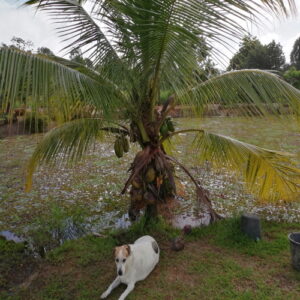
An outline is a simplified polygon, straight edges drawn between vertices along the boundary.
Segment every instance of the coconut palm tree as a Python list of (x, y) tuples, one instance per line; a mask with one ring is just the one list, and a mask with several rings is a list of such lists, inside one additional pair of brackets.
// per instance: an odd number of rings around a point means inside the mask
[[(130, 189), (132, 211), (146, 207), (146, 213), (150, 216), (156, 215), (158, 206), (173, 198), (176, 193), (173, 168), (176, 164), (186, 171), (197, 186), (198, 196), (209, 205), (206, 193), (183, 165), (167, 152), (167, 144), (177, 133), (188, 132), (195, 135), (194, 148), (198, 155), (198, 162), (211, 161), (214, 166), (222, 166), (241, 173), (249, 190), (257, 194), (259, 198), (271, 201), (292, 199), (299, 191), (300, 173), (288, 154), (261, 148), (224, 136), (207, 132), (201, 128), (176, 131), (169, 115), (175, 104), (188, 105), (200, 114), (211, 104), (222, 104), (237, 108), (247, 116), (265, 116), (277, 113), (278, 105), (288, 105), (292, 113), (286, 116), (292, 118), (298, 116), (300, 109), (300, 92), (283, 81), (274, 74), (259, 70), (243, 70), (225, 73), (202, 82), (196, 74), (202, 74), (198, 56), (202, 49), (212, 48), (214, 57), (220, 57), (221, 53), (217, 45), (228, 46), (232, 39), (244, 36), (243, 22), (253, 20), (267, 10), (278, 15), (287, 15), (290, 10), (295, 12), (294, 1), (290, 0), (285, 4), (280, 0), (205, 0), (29, 0), (27, 4), (47, 13), (53, 18), (63, 41), (68, 42), (65, 50), (80, 49), (94, 63), (92, 68), (57, 57), (31, 54), (6, 48), (0, 49), (0, 67), (2, 102), (3, 108), (9, 101), (12, 108), (21, 90), (33, 110), (38, 108), (49, 109), (55, 108), (64, 112), (66, 122), (46, 134), (33, 153), (28, 169), (27, 190), (31, 185), (31, 177), (38, 164), (53, 162), (59, 153), (59, 159), (74, 161), (80, 159), (91, 143), (100, 137), (105, 138), (104, 132), (116, 135), (114, 148), (117, 156), (122, 156), (128, 149), (130, 143), (138, 143), (141, 149), (130, 166), (130, 174), (122, 193)], [(171, 91), (163, 107), (157, 107), (161, 91)], [(79, 107), (81, 113), (72, 119), (71, 113), (75, 107)], [(211, 210), (213, 217), (219, 217)]]

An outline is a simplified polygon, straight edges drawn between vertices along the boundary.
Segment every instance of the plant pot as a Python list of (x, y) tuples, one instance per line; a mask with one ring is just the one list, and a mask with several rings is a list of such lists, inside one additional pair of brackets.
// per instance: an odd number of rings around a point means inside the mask
[(296, 232), (298, 233), (290, 233), (288, 236), (289, 242), (290, 240), (291, 255), (292, 261), (292, 265), (295, 270), (300, 271), (300, 232)]
[(249, 214), (243, 214), (241, 217), (241, 230), (250, 238), (256, 241), (259, 241), (261, 238), (261, 229), (260, 220), (258, 216)]

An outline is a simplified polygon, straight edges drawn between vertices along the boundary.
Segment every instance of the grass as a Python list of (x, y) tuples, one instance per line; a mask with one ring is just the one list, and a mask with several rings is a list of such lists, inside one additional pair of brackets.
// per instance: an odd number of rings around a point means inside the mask
[(12, 267), (14, 267), (19, 264), (22, 260), (22, 258), (24, 250), (24, 245), (22, 244), (16, 244), (13, 242), (6, 242), (5, 240), (1, 239), (0, 240), (0, 271), (1, 269), (0, 278), (0, 287), (2, 287), (6, 286), (7, 282), (7, 278)]
[(31, 223), (31, 227), (29, 231), (28, 229), (27, 235), (30, 239), (31, 244), (37, 249), (43, 248), (47, 251), (56, 247), (63, 241), (80, 237), (84, 234), (84, 230), (83, 226), (84, 222), (84, 216), (86, 215), (86, 211), (82, 207), (72, 208), (67, 211), (66, 209), (59, 206), (55, 204), (51, 202), (45, 204), (46, 212), (40, 216), (35, 218)]
[(17, 244), (12, 241), (7, 241), (0, 238), (0, 300), (1, 298), (1, 289), (9, 289), (21, 283), (22, 283), (23, 279), (30, 275), (30, 274), (37, 264), (33, 257), (29, 255), (24, 243), (19, 243)]
[[(87, 300), (97, 299), (112, 281), (116, 275), (113, 259), (113, 250), (115, 246), (125, 243), (130, 243), (143, 234), (150, 234), (156, 238), (161, 248), (161, 255), (159, 264), (147, 279), (137, 284), (134, 292), (128, 296), (128, 300), (147, 299), (238, 299), (300, 299), (300, 275), (292, 269), (290, 262), (290, 255), (287, 234), (292, 231), (300, 231), (300, 224), (290, 224), (270, 222), (262, 222), (263, 236), (262, 241), (254, 242), (239, 231), (239, 218), (223, 220), (208, 227), (194, 229), (190, 235), (185, 236), (185, 247), (183, 251), (177, 252), (170, 250), (170, 240), (181, 233), (177, 230), (172, 228), (161, 221), (149, 227), (142, 220), (126, 231), (115, 231), (102, 238), (87, 236), (78, 240), (69, 241), (50, 252), (45, 260), (41, 262), (38, 269), (39, 274), (26, 289), (15, 289), (13, 293), (1, 293), (0, 299), (12, 300), (19, 299), (45, 300), (74, 299)], [(124, 286), (119, 286), (107, 299), (117, 299), (124, 290)]]
[(252, 256), (258, 256), (263, 258), (270, 257), (288, 249), (287, 238), (287, 232), (293, 231), (293, 228), (300, 228), (299, 224), (280, 223), (263, 221), (262, 226), (265, 232), (264, 237), (261, 241), (255, 243), (245, 235), (240, 232), (240, 219), (235, 218), (228, 220), (223, 220), (212, 225), (204, 229), (200, 228), (194, 229), (189, 239), (196, 239), (200, 237), (207, 238), (218, 246), (230, 249), (237, 249), (242, 253)]

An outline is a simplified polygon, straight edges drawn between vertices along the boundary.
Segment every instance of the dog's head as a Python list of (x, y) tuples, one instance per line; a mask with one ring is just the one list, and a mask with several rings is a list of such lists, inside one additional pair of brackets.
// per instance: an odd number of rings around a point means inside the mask
[(115, 250), (115, 259), (117, 270), (117, 274), (120, 276), (124, 275), (126, 271), (126, 265), (129, 255), (130, 257), (131, 251), (130, 246), (128, 245), (122, 245), (124, 246), (116, 247)]

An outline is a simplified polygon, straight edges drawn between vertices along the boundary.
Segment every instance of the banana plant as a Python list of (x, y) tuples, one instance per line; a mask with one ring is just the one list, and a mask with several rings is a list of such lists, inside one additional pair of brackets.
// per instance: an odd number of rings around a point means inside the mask
[[(7, 48), (0, 48), (0, 80), (1, 106), (3, 110), (9, 105), (12, 110), (21, 95), (29, 108), (63, 112), (65, 117), (63, 123), (46, 134), (33, 153), (28, 166), (26, 189), (30, 189), (35, 168), (42, 163), (53, 164), (56, 159), (76, 162), (82, 157), (91, 144), (100, 138), (105, 139), (107, 133), (117, 136), (114, 146), (117, 157), (122, 157), (132, 143), (139, 143), (140, 149), (131, 165), (129, 177), (121, 193), (129, 191), (131, 196), (131, 212), (146, 208), (147, 216), (154, 217), (160, 207), (173, 200), (176, 194), (175, 175), (175, 164), (183, 169), (196, 185), (200, 200), (210, 204), (206, 193), (184, 165), (167, 152), (167, 142), (172, 142), (172, 138), (182, 132), (195, 135), (193, 146), (197, 154), (199, 164), (209, 160), (216, 167), (226, 167), (242, 176), (247, 188), (265, 201), (294, 200), (299, 193), (300, 171), (290, 154), (261, 148), (201, 129), (184, 129), (176, 131), (169, 115), (175, 105), (187, 105), (200, 115), (210, 104), (219, 104), (238, 109), (249, 117), (258, 116), (266, 118), (270, 115), (287, 118), (298, 118), (300, 111), (300, 92), (282, 80), (275, 74), (260, 70), (243, 70), (224, 73), (202, 82), (196, 74), (202, 73), (198, 55), (210, 48), (214, 57), (221, 57), (220, 45), (226, 47), (235, 39), (243, 37), (246, 32), (242, 25), (246, 21), (257, 21), (266, 10), (278, 16), (286, 16), (291, 12), (295, 12), (295, 2), (290, 0), (286, 4), (280, 0), (188, 0), (30, 0), (25, 3), (50, 15), (56, 25), (59, 34), (66, 46), (64, 50), (80, 49), (94, 63), (92, 68), (58, 57), (27, 53)], [(171, 91), (164, 105), (158, 108), (161, 91)], [(278, 112), (278, 105), (288, 106), (290, 113), (282, 116)], [(70, 116), (74, 108), (89, 112)], [(215, 220), (219, 216), (210, 208), (211, 213)]]

